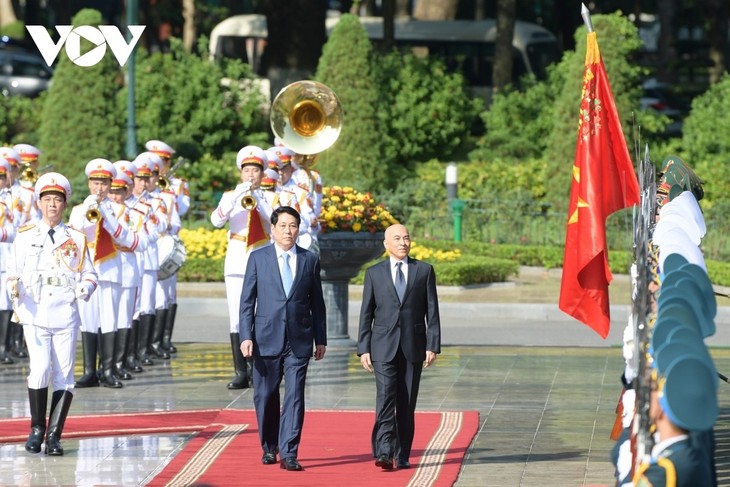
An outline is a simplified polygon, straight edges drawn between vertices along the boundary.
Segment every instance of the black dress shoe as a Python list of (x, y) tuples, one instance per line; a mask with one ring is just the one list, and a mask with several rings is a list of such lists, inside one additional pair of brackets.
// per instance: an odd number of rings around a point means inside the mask
[(302, 467), (299, 463), (296, 458), (289, 457), (281, 460), (280, 463), (280, 468), (285, 469), (289, 471), (301, 471)]
[(400, 469), (407, 469), (411, 468), (411, 465), (409, 461), (404, 459), (398, 459), (397, 462), (397, 468)]
[(377, 456), (377, 458), (375, 462), (375, 465), (383, 469), (384, 469), (388, 470), (393, 469), (393, 461), (391, 457), (387, 455), (382, 454)]
[(271, 465), (276, 463), (276, 454), (272, 452), (265, 452), (262, 457), (262, 463), (265, 465)]

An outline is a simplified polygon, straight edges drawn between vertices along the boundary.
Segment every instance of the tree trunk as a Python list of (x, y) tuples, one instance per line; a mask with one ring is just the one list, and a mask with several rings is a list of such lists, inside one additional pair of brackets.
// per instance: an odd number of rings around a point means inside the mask
[(659, 48), (658, 53), (657, 76), (659, 81), (670, 83), (676, 83), (677, 79), (677, 75), (676, 71), (678, 59), (676, 29), (676, 24), (677, 0), (664, 0), (658, 4), (658, 15), (661, 28), (658, 43)]
[(319, 0), (271, 0), (265, 3), (265, 14), (267, 19), (268, 39), (262, 58), (262, 62), (265, 75), (271, 82), (271, 93), (275, 95), (282, 88), (292, 82), (313, 77), (326, 37), (325, 21), (326, 15), (326, 3)]
[(458, 0), (419, 0), (416, 4), (414, 11), (413, 18), (421, 20), (451, 20), (455, 19), (458, 5)]
[(0, 0), (0, 26), (5, 26), (12, 23), (18, 21), (12, 4), (12, 0)]
[(395, 17), (401, 17), (410, 16), (410, 12), (409, 5), (410, 4), (409, 0), (396, 0), (396, 6)]
[(395, 16), (395, 6), (396, 0), (383, 0), (383, 44), (382, 48), (384, 52), (390, 52), (395, 46), (394, 18)]
[(708, 18), (710, 23), (708, 36), (709, 42), (709, 55), (712, 65), (709, 70), (709, 80), (712, 85), (719, 82), (724, 72), (727, 71), (728, 66), (727, 45), (726, 38), (728, 30), (728, 18), (729, 14), (728, 9), (727, 0), (708, 0), (707, 5)]
[(493, 92), (497, 92), (501, 90), (512, 81), (513, 61), (513, 50), (512, 43), (516, 18), (516, 0), (499, 0), (497, 6), (497, 33), (492, 78)]
[(192, 52), (197, 35), (196, 36), (195, 17), (195, 0), (183, 0), (183, 18), (184, 20), (182, 37), (184, 50), (188, 53)]
[(474, 15), (474, 19), (477, 20), (482, 20), (486, 18), (486, 11), (485, 0), (476, 0), (475, 2)]

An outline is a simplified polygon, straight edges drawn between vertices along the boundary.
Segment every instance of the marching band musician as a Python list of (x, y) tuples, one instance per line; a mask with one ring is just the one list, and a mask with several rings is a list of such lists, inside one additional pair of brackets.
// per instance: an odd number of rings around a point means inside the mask
[[(170, 359), (171, 330), (168, 326), (168, 313), (169, 305), (174, 297), (176, 281), (170, 279), (158, 279), (155, 288), (155, 320), (150, 345), (151, 352), (159, 358)], [(161, 238), (167, 235), (177, 235), (181, 227), (181, 222), (177, 207), (175, 195), (169, 192), (163, 192), (159, 186), (160, 174), (163, 164), (162, 159), (156, 154), (152, 152), (146, 152), (137, 157), (147, 157), (151, 163), (152, 172), (148, 182), (146, 199), (153, 202), (152, 206), (162, 212), (167, 220), (167, 225), (160, 233)], [(158, 254), (160, 269), (164, 263), (163, 256), (160, 252), (158, 241)]]
[[(23, 169), (20, 169), (21, 176), (19, 179), (21, 191), (21, 199), (23, 206), (23, 224), (36, 222), (41, 218), (40, 211), (36, 204), (36, 199), (34, 187), (36, 181), (32, 179), (26, 179), (22, 177)], [(35, 173), (37, 179), (38, 171), (38, 162), (41, 152), (37, 147), (29, 144), (17, 144), (12, 147), (19, 154), (21, 163), (24, 167), (32, 169)]]
[[(142, 283), (135, 313), (139, 322), (137, 357), (141, 365), (154, 365), (150, 353), (160, 358), (169, 358), (169, 354), (158, 347), (154, 350), (153, 345), (154, 336), (160, 336), (165, 325), (156, 320), (156, 314), (157, 274), (160, 268), (157, 241), (148, 245), (147, 250), (137, 255), (142, 275)], [(130, 199), (129, 206), (144, 215), (144, 221), (148, 228), (154, 228), (156, 235), (161, 235), (167, 230), (168, 224), (167, 209), (163, 200), (154, 194), (157, 188), (154, 174), (159, 172), (160, 158), (148, 151), (137, 156), (133, 162), (137, 170), (134, 180), (133, 195)]]
[(10, 355), (12, 304), (7, 292), (5, 282), (6, 272), (5, 265), (11, 250), (16, 231), (13, 221), (12, 198), (9, 190), (11, 165), (5, 158), (0, 157), (0, 364), (10, 364), (15, 363)]
[(228, 242), (224, 271), (230, 324), (230, 338), (235, 374), (233, 380), (227, 384), (228, 389), (240, 389), (249, 387), (249, 376), (247, 363), (240, 349), (241, 340), (239, 331), (240, 301), (247, 261), (251, 251), (270, 243), (270, 217), (272, 209), (260, 188), (263, 172), (268, 163), (265, 151), (258, 146), (246, 146), (237, 153), (236, 164), (240, 172), (241, 183), (234, 189), (223, 194), (217, 207), (211, 214), (211, 223), (218, 229), (229, 223)]
[[(173, 196), (176, 210), (181, 218), (186, 214), (190, 206), (189, 186), (187, 180), (173, 176), (171, 172), (171, 158), (176, 151), (169, 145), (162, 141), (156, 140), (150, 140), (144, 144), (147, 150), (156, 154), (161, 158), (163, 163), (159, 175), (165, 177), (169, 184), (166, 188), (161, 189), (163, 194)], [(176, 295), (177, 273), (164, 280), (167, 290), (167, 309), (164, 332), (161, 347), (170, 354), (178, 351), (170, 340), (173, 332), (177, 308)], [(171, 234), (177, 235), (177, 231)]]
[[(90, 299), (97, 286), (97, 277), (90, 258), (85, 235), (65, 225), (62, 220), (72, 190), (67, 179), (59, 173), (47, 173), (38, 178), (35, 187), (42, 216), (38, 223), (24, 226), (17, 234), (7, 268), (9, 289), (16, 302), (16, 309), (24, 330), (30, 353), (30, 371), (28, 377), (28, 387), (31, 416), (31, 432), (25, 447), (28, 452), (39, 453), (45, 434), (46, 455), (63, 455), (60, 439), (73, 396), (74, 380), (75, 345), (80, 318), (77, 303)], [(50, 415), (46, 428), (46, 416), (49, 381), (53, 387)]]
[[(25, 191), (22, 187), (19, 180), (19, 169), (21, 158), (19, 153), (13, 147), (2, 147), (0, 150), (0, 156), (6, 159), (11, 164), (11, 170), (9, 174), (9, 188), (13, 217), (13, 223), (16, 230), (23, 225), (25, 216), (23, 198)], [(19, 323), (11, 322), (7, 346), (8, 351), (17, 358), (28, 358), (22, 327)]]
[[(84, 369), (84, 375), (76, 381), (76, 387), (90, 387), (99, 386), (100, 381), (96, 370), (96, 361), (98, 341), (101, 345), (101, 384), (106, 387), (119, 388), (123, 386), (114, 373), (113, 369), (116, 334), (118, 327), (119, 305), (121, 292), (122, 272), (121, 257), (117, 247), (125, 247), (133, 250), (140, 246), (147, 246), (146, 237), (129, 230), (119, 221), (118, 215), (124, 217), (124, 206), (111, 201), (108, 196), (112, 181), (117, 174), (112, 162), (97, 157), (88, 163), (85, 170), (88, 180), (89, 195), (82, 204), (76, 205), (72, 210), (69, 220), (69, 226), (85, 233), (89, 242), (93, 263), (99, 279), (99, 288), (92, 298), (80, 306)], [(100, 330), (100, 341), (96, 334)]]
[[(273, 210), (283, 205), (295, 208), (300, 215), (299, 235), (296, 244), (309, 250), (317, 249), (316, 234), (312, 234), (313, 225), (317, 224), (315, 216), (308, 201), (306, 192), (291, 182), (291, 158), (294, 153), (287, 148), (274, 146), (266, 150), (269, 161), (269, 168), (265, 173), (276, 169), (277, 188), (274, 196), (269, 200)], [(288, 181), (282, 180), (288, 173)]]
[[(282, 192), (282, 198), (287, 206), (291, 206), (298, 210), (302, 216), (303, 224), (306, 220), (306, 227), (300, 228), (299, 245), (314, 251), (318, 253), (317, 237), (320, 231), (319, 219), (319, 211), (315, 211), (316, 194), (312, 198), (312, 193), (308, 190), (310, 182), (307, 175), (307, 185), (300, 184), (293, 176), (301, 171), (307, 172), (302, 169), (295, 170), (293, 163), (296, 154), (290, 149), (283, 147), (275, 147), (281, 161), (280, 172), (280, 185)], [(319, 188), (320, 194), (319, 207), (321, 210), (321, 179)]]
[(119, 304), (118, 327), (114, 351), (114, 371), (116, 376), (123, 380), (129, 380), (133, 378), (130, 371), (140, 371), (133, 363), (128, 371), (127, 366), (127, 358), (135, 348), (136, 342), (136, 330), (133, 331), (133, 320), (138, 290), (141, 284), (141, 275), (137, 258), (137, 254), (145, 250), (149, 240), (156, 240), (156, 236), (151, 239), (144, 226), (140, 224), (141, 219), (132, 217), (138, 212), (130, 209), (125, 203), (130, 193), (136, 168), (130, 161), (121, 160), (114, 163), (116, 175), (112, 182), (109, 197), (123, 213), (117, 215), (117, 219), (130, 230), (145, 237), (140, 239), (140, 243), (135, 250), (125, 247), (117, 246), (121, 258), (122, 272), (121, 294)]

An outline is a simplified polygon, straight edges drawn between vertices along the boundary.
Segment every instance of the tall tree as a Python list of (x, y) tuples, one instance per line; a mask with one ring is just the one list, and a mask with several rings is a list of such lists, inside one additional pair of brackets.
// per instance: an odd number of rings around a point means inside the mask
[(12, 23), (18, 21), (13, 7), (12, 0), (0, 0), (0, 26), (4, 26)]
[(296, 80), (311, 78), (316, 69), (326, 38), (325, 20), (326, 16), (326, 2), (319, 0), (270, 0), (264, 5), (268, 31), (268, 40), (262, 59), (265, 76), (271, 81), (271, 94), (276, 94), (283, 87)]
[(674, 84), (677, 80), (676, 71), (678, 60), (676, 18), (678, 4), (678, 0), (664, 0), (658, 4), (658, 15), (661, 28), (659, 38), (659, 42), (657, 70), (657, 78), (661, 81)]
[(710, 83), (713, 84), (719, 82), (723, 75), (728, 69), (728, 44), (727, 40), (728, 28), (728, 22), (730, 13), (727, 0), (705, 0), (707, 4), (707, 8), (709, 23), (709, 31), (708, 35), (710, 47), (709, 55), (712, 65), (710, 68)]
[[(92, 159), (100, 157), (115, 160), (123, 154), (124, 128), (125, 117), (116, 107), (116, 95), (122, 86), (122, 77), (118, 63), (108, 51), (98, 64), (88, 67), (77, 66), (67, 56), (65, 50), (61, 50), (58, 65), (54, 72), (53, 82), (45, 97), (39, 131), (39, 148), (43, 151), (42, 160), (55, 164), (58, 171), (66, 174), (74, 187), (83, 187), (85, 183), (84, 166)], [(103, 24), (101, 12), (91, 9), (82, 9), (72, 18), (72, 24), (96, 26)], [(87, 52), (96, 46), (82, 40), (81, 53)]]
[(183, 0), (182, 5), (184, 24), (183, 22), (182, 40), (185, 51), (189, 53), (192, 51), (197, 35), (196, 29), (195, 16), (196, 11), (195, 0)]
[(512, 43), (516, 18), (516, 6), (517, 0), (499, 0), (497, 7), (497, 31), (493, 71), (492, 76), (492, 84), (494, 92), (498, 92), (511, 82), (512, 78), (513, 62), (513, 50)]

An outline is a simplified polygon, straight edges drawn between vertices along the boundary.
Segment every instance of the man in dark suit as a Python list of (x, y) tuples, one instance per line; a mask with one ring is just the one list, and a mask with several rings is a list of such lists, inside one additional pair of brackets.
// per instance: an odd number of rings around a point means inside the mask
[(359, 327), (358, 350), (362, 365), (367, 371), (376, 373), (376, 418), (372, 436), (372, 445), (377, 467), (392, 469), (396, 460), (398, 468), (410, 468), (409, 460), (415, 427), (414, 417), (422, 367), (429, 367), (440, 352), (440, 323), (435, 272), (431, 265), (408, 257), (411, 243), (408, 231), (403, 225), (397, 224), (386, 229), (384, 244), (389, 256), (387, 260), (371, 267), (366, 271)]
[[(298, 211), (283, 205), (272, 212), (271, 225), (274, 243), (251, 253), (247, 264), (241, 296), (240, 321), (241, 350), (244, 357), (254, 357), (253, 377), (254, 399), (264, 464), (275, 464), (278, 450), (282, 469), (298, 471), (303, 469), (297, 459), (305, 411), (305, 384), (307, 369), (314, 348), (315, 360), (323, 359), (326, 349), (326, 314), (320, 278), (320, 265), (318, 256), (296, 245), (300, 220)], [(279, 387), (283, 377), (286, 385), (283, 406), (280, 407)]]

